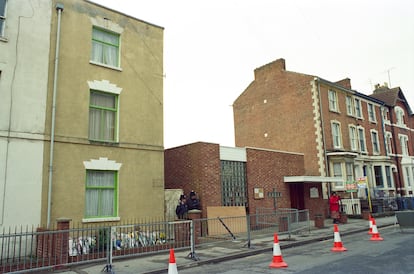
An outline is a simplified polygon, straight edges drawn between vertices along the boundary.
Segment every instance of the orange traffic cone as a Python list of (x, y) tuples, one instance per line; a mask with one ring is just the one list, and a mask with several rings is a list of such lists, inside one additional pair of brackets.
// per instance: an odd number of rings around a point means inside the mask
[(174, 251), (173, 249), (170, 249), (169, 265), (168, 270), (168, 274), (178, 274), (178, 272), (175, 258)]
[(338, 252), (347, 251), (347, 250), (343, 245), (341, 241), (341, 240), (338, 227), (337, 224), (334, 224), (334, 245), (331, 251), (336, 252)]
[(377, 228), (375, 219), (373, 219), (372, 222), (373, 222), (372, 227), (372, 237), (369, 239), (372, 241), (380, 241), (384, 240), (380, 235)]
[(372, 227), (373, 219), (374, 219), (370, 214), (369, 216), (369, 229), (368, 234), (370, 234), (371, 236), (372, 232)]
[(275, 232), (274, 236), (273, 253), (273, 259), (269, 266), (269, 268), (279, 268), (286, 267), (288, 266), (286, 262), (284, 262), (282, 257), (279, 243), (277, 234)]

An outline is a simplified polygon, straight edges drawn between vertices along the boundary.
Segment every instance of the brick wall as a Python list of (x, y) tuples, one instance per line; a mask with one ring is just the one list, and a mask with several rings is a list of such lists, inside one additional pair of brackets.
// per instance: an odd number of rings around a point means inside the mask
[(235, 101), (233, 105), (235, 136), (235, 146), (240, 147), (248, 146), (303, 153), (305, 157), (305, 175), (319, 175), (319, 163), (317, 157), (318, 150), (317, 146), (311, 83), (314, 77), (309, 75), (286, 71), (284, 59), (280, 59), (255, 70), (255, 79)]
[[(199, 142), (165, 150), (165, 188), (182, 189), (188, 194), (191, 190), (195, 190), (199, 196), (202, 207), (202, 218), (206, 217), (206, 210), (207, 206), (221, 206), (221, 187), (219, 145), (215, 144)], [(268, 192), (273, 191), (273, 188), (282, 193), (282, 197), (277, 199), (277, 208), (290, 208), (291, 205), (289, 184), (283, 182), (283, 176), (299, 176), (304, 174), (304, 155), (300, 154), (255, 148), (246, 148), (247, 160), (246, 166), (249, 214), (256, 214), (256, 208), (260, 207), (267, 208), (274, 208), (274, 199), (268, 196)], [(312, 211), (317, 210), (322, 202), (322, 198), (318, 199), (310, 199), (308, 188), (314, 185), (309, 184), (305, 184), (305, 190), (308, 194), (303, 197), (305, 206)], [(254, 187), (263, 188), (264, 192), (264, 199), (254, 199)], [(321, 194), (320, 184), (317, 185)]]
[(165, 188), (170, 189), (183, 189), (184, 193), (188, 195), (191, 190), (196, 191), (201, 204), (202, 216), (206, 218), (206, 206), (221, 206), (221, 184), (220, 171), (219, 144), (198, 142), (182, 146), (165, 150), (164, 156), (165, 166), (164, 172), (165, 180)]
[[(304, 155), (279, 152), (269, 150), (255, 149), (247, 148), (247, 177), (249, 197), (249, 211), (251, 214), (255, 214), (258, 207), (269, 208), (274, 208), (274, 200), (272, 197), (268, 197), (268, 192), (272, 192), (275, 187), (276, 191), (282, 193), (281, 198), (277, 198), (277, 208), (291, 208), (289, 186), (283, 180), (283, 176), (294, 176), (303, 175), (304, 169)], [(256, 186), (264, 189), (264, 199), (254, 199), (254, 189)]]

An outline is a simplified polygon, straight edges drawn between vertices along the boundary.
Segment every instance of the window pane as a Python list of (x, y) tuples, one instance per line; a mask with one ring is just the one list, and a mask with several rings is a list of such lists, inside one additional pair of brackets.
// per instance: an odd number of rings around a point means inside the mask
[(334, 177), (342, 177), (342, 175), (341, 164), (339, 163), (334, 163)]
[(115, 107), (115, 96), (110, 94), (101, 93), (95, 92), (91, 92), (91, 96), (90, 101), (91, 99), (91, 105), (114, 109)]
[(92, 139), (99, 139), (100, 133), (100, 122), (101, 118), (100, 117), (101, 111), (96, 109), (90, 109), (89, 114), (89, 138)]
[(102, 210), (101, 214), (104, 216), (113, 216), (114, 214), (114, 191), (112, 190), (106, 190), (102, 192)]
[(101, 171), (88, 171), (87, 176), (87, 186), (90, 187), (114, 187), (114, 174), (113, 172)]
[(90, 217), (97, 216), (99, 215), (98, 206), (99, 202), (98, 204), (99, 198), (98, 200), (99, 194), (99, 190), (89, 189), (91, 190), (86, 190), (86, 206), (85, 213), (86, 217)]
[(114, 140), (114, 135), (115, 127), (114, 129), (115, 116), (115, 112), (109, 111), (105, 111), (103, 112), (104, 118), (103, 116), (105, 126), (104, 127), (104, 134), (103, 139), (106, 140)]

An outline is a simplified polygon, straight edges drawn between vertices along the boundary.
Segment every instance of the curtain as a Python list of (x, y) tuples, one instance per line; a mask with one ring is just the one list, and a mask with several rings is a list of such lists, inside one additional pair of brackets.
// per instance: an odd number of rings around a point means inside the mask
[(107, 32), (93, 28), (92, 55), (92, 60), (101, 63), (116, 67), (120, 66), (118, 65), (119, 42), (119, 35)]
[(85, 211), (86, 217), (95, 217), (114, 216), (115, 210), (115, 196), (116, 192), (115, 185), (115, 171), (87, 171), (87, 177), (86, 196), (85, 194), (86, 202), (86, 209)]
[(114, 95), (94, 92), (91, 92), (89, 117), (89, 135), (91, 139), (98, 140), (114, 141), (115, 137), (116, 108), (116, 96)]

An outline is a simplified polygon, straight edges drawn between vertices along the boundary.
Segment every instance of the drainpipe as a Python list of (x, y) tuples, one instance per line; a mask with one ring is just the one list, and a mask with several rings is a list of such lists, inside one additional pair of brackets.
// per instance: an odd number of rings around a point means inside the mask
[(55, 126), (56, 101), (57, 88), (58, 76), (59, 54), (60, 42), (60, 35), (61, 15), (64, 8), (64, 5), (60, 3), (56, 3), (57, 17), (57, 28), (56, 39), (55, 56), (54, 71), (53, 86), (52, 109), (51, 131), (50, 136), (50, 146), (49, 167), (48, 194), (47, 217), (47, 227), (50, 228), (51, 208), (52, 195), (53, 173), (53, 166), (54, 148)]
[(402, 193), (401, 187), (402, 189), (402, 183), (401, 183), (403, 180), (401, 176), (402, 176), (402, 171), (400, 162), (397, 154), (397, 141), (398, 139), (395, 132), (395, 127), (392, 123), (394, 117), (393, 116), (393, 111), (389, 111), (391, 124), (391, 132), (393, 140), (394, 158), (396, 165), (397, 171), (397, 175), (396, 179), (397, 179), (395, 182), (397, 198), (399, 194), (399, 196), (402, 197)]

